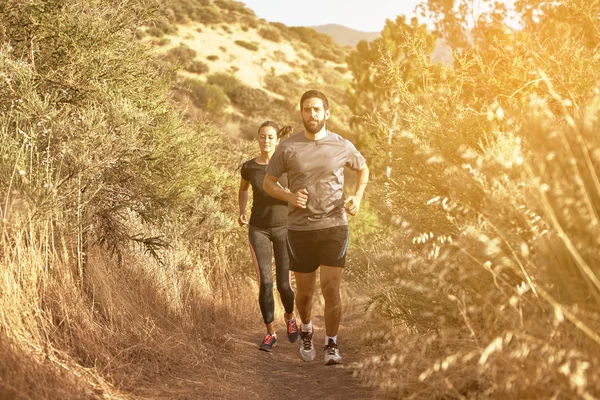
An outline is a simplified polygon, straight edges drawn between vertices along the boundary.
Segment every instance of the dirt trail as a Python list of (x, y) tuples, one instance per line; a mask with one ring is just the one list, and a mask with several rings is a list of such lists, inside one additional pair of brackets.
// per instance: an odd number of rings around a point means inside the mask
[(344, 365), (334, 366), (323, 365), (321, 350), (324, 342), (323, 316), (315, 316), (315, 344), (317, 348), (317, 358), (312, 362), (303, 362), (297, 354), (298, 343), (290, 344), (284, 334), (271, 354), (257, 350), (257, 343), (264, 333), (260, 331), (244, 337), (235, 337), (231, 339), (231, 352), (223, 365), (226, 371), (240, 371), (230, 377), (230, 382), (237, 387), (244, 388), (242, 392), (245, 398), (265, 398), (278, 399), (291, 398), (326, 399), (367, 399), (374, 398), (374, 390), (361, 385), (353, 375), (355, 364), (359, 361), (356, 348), (345, 334), (350, 328), (343, 325), (340, 330), (340, 348), (344, 361)]
[(344, 363), (336, 366), (327, 366), (323, 364), (321, 350), (324, 340), (324, 323), (322, 314), (314, 316), (313, 321), (315, 328), (315, 344), (317, 348), (317, 358), (312, 362), (303, 362), (297, 354), (298, 343), (289, 343), (284, 331), (278, 332), (280, 337), (277, 347), (270, 353), (259, 351), (257, 346), (264, 334), (259, 326), (243, 333), (244, 326), (234, 334), (224, 335), (223, 344), (213, 360), (208, 361), (203, 371), (190, 371), (185, 378), (172, 378), (165, 382), (162, 391), (154, 385), (153, 393), (135, 393), (145, 399), (170, 399), (185, 400), (208, 399), (278, 399), (297, 398), (338, 400), (363, 400), (376, 398), (376, 390), (361, 383), (353, 374), (359, 359), (359, 350), (350, 338), (357, 335), (352, 324), (359, 317), (353, 316), (344, 317), (340, 329), (339, 336), (340, 348)]

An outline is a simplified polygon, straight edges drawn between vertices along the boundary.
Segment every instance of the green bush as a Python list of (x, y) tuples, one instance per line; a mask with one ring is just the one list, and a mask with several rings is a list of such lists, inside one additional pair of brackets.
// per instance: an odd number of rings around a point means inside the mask
[(276, 76), (274, 75), (269, 75), (265, 76), (264, 80), (266, 89), (283, 96), (288, 99), (296, 97), (300, 95), (300, 90), (297, 83), (299, 78), (296, 74), (287, 74), (285, 75)]
[(254, 12), (250, 9), (246, 7), (243, 3), (237, 1), (225, 0), (214, 0), (214, 4), (221, 9), (226, 11), (230, 13), (236, 13), (245, 16), (255, 16)]
[(241, 18), (240, 21), (241, 24), (249, 26), (250, 28), (257, 29), (259, 26), (258, 22), (256, 17), (249, 16), (245, 16)]
[(215, 24), (223, 21), (223, 17), (217, 8), (211, 7), (200, 7), (194, 11), (191, 16), (196, 21), (205, 24)]
[[(164, 242), (140, 235), (140, 227), (131, 225), (133, 219), (160, 227), (160, 222), (179, 214), (190, 204), (187, 197), (196, 190), (187, 177), (197, 175), (204, 166), (196, 165), (188, 155), (201, 151), (197, 133), (185, 126), (180, 117), (169, 105), (168, 96), (171, 86), (169, 69), (155, 61), (155, 56), (145, 44), (134, 39), (133, 32), (150, 18), (142, 4), (134, 2), (114, 2), (110, 6), (101, 1), (87, 0), (85, 8), (80, 1), (52, 2), (43, 7), (36, 3), (0, 3), (0, 42), (14, 41), (12, 48), (0, 47), (0, 74), (15, 78), (0, 81), (0, 129), (2, 158), (0, 173), (2, 182), (14, 181), (11, 190), (21, 192), (20, 198), (35, 208), (37, 221), (57, 221), (55, 236), (68, 235), (55, 243), (75, 243), (74, 232), (86, 232), (91, 243), (102, 245), (114, 250), (136, 243), (153, 251)], [(25, 173), (12, 179), (6, 165), (19, 166)], [(24, 146), (28, 147), (27, 157), (41, 161), (33, 164), (24, 159), (25, 152), (14, 151)], [(5, 185), (0, 191), (1, 195), (8, 199)], [(27, 136), (18, 133), (17, 127), (28, 132)], [(25, 38), (39, 37), (35, 44)], [(180, 59), (178, 51), (171, 56)]]
[(199, 108), (214, 116), (219, 116), (223, 114), (225, 107), (229, 104), (229, 100), (222, 88), (216, 85), (207, 84), (194, 80), (187, 80), (183, 85), (186, 89), (194, 105)]
[(258, 34), (263, 38), (277, 43), (281, 42), (281, 35), (279, 31), (277, 30), (266, 28), (262, 28), (258, 30)]
[(207, 83), (212, 85), (216, 85), (222, 88), (227, 95), (230, 96), (234, 90), (243, 85), (242, 83), (238, 78), (231, 74), (221, 72), (217, 72), (212, 74), (207, 77)]
[(231, 102), (250, 115), (254, 115), (267, 112), (269, 109), (270, 103), (270, 99), (267, 93), (259, 89), (247, 87), (248, 86), (238, 86), (228, 94)]
[(208, 72), (209, 70), (209, 66), (205, 63), (201, 61), (197, 60), (194, 60), (185, 67), (184, 69), (189, 72), (199, 74), (203, 74)]
[(216, 61), (220, 58), (219, 57), (218, 55), (210, 55), (206, 57), (207, 60), (212, 61)]
[(196, 51), (184, 45), (180, 45), (171, 49), (166, 53), (165, 58), (169, 62), (183, 65), (187, 65), (193, 61), (197, 55)]
[(289, 31), (294, 34), (304, 43), (308, 45), (313, 56), (337, 63), (344, 63), (345, 61), (347, 50), (333, 41), (332, 37), (328, 35), (320, 33), (311, 28), (303, 27), (289, 27)]
[(160, 38), (160, 37), (164, 36), (164, 33), (159, 28), (155, 27), (151, 27), (146, 30), (146, 33), (151, 36)]
[(257, 51), (259, 48), (258, 43), (254, 42), (249, 42), (241, 40), (236, 40), (234, 43), (241, 47), (245, 48), (252, 51)]

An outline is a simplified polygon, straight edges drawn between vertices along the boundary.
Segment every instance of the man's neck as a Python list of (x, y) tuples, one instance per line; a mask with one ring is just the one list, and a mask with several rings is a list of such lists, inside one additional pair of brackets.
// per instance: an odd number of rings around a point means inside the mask
[(305, 129), (304, 131), (304, 135), (308, 140), (312, 140), (314, 141), (319, 140), (325, 138), (327, 134), (327, 130), (324, 126), (320, 131), (314, 134), (310, 133)]

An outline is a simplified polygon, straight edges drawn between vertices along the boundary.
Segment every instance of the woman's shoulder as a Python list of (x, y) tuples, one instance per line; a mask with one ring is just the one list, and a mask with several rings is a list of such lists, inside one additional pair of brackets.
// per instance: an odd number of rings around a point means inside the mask
[(256, 157), (252, 159), (250, 159), (242, 163), (242, 167), (245, 168), (247, 168), (259, 164), (256, 161)]

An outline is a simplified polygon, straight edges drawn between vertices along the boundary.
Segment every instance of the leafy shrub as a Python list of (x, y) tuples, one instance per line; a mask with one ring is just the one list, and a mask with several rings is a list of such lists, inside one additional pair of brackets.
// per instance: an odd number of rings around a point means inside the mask
[(331, 36), (320, 33), (311, 28), (303, 27), (291, 27), (287, 28), (292, 32), (304, 43), (309, 46), (311, 53), (316, 57), (326, 60), (338, 63), (344, 63), (347, 51), (333, 40)]
[(144, 31), (140, 29), (139, 29), (135, 31), (135, 35), (136, 39), (143, 39), (146, 35), (147, 37), (147, 32)]
[(232, 94), (234, 90), (241, 86), (242, 82), (238, 78), (231, 74), (221, 72), (217, 72), (212, 74), (207, 77), (207, 83), (213, 85), (220, 86), (229, 97)]
[(230, 25), (221, 25), (222, 30), (229, 34), (232, 34), (232, 31), (230, 27), (228, 26)]
[(222, 115), (225, 107), (229, 104), (229, 100), (222, 88), (216, 85), (206, 84), (196, 80), (188, 80), (183, 84), (189, 94), (190, 98), (195, 106), (207, 112), (212, 115), (217, 116)]
[(241, 24), (249, 26), (250, 28), (257, 29), (259, 26), (257, 19), (254, 17), (249, 16), (245, 16), (241, 18), (240, 21)]
[(245, 48), (252, 51), (257, 51), (259, 48), (258, 43), (254, 42), (249, 42), (241, 40), (236, 40), (234, 43), (241, 47)]
[(269, 110), (270, 103), (270, 99), (267, 93), (259, 89), (245, 86), (240, 86), (229, 92), (229, 97), (232, 103), (251, 115), (255, 115)]
[(211, 7), (199, 7), (192, 15), (192, 17), (195, 21), (206, 24), (215, 24), (223, 21), (223, 17), (217, 8)]
[(163, 38), (159, 38), (154, 41), (156, 45), (161, 47), (164, 46), (171, 44), (171, 39), (166, 37), (161, 37)]
[(281, 36), (291, 42), (297, 40), (298, 40), (298, 35), (289, 29), (285, 24), (278, 22), (269, 22), (269, 25), (274, 28), (278, 30)]
[(164, 34), (159, 28), (155, 27), (151, 27), (146, 30), (146, 32), (147, 34), (154, 37), (160, 37), (164, 36)]
[(214, 4), (218, 7), (231, 13), (235, 13), (246, 16), (255, 16), (254, 12), (250, 9), (246, 7), (243, 3), (237, 1), (221, 0), (214, 0)]
[(212, 61), (216, 61), (220, 58), (219, 57), (218, 55), (210, 55), (206, 57), (207, 60)]
[(203, 74), (208, 72), (209, 70), (209, 66), (205, 63), (201, 61), (197, 60), (194, 60), (185, 67), (184, 69), (189, 72), (199, 74)]
[(298, 83), (298, 76), (295, 74), (277, 75), (269, 75), (265, 76), (264, 80), (266, 89), (283, 96), (288, 99), (295, 97), (299, 94)]
[(277, 30), (266, 28), (262, 28), (260, 29), (259, 29), (258, 33), (262, 38), (278, 43), (281, 41), (281, 34)]
[(348, 72), (348, 68), (347, 67), (339, 66), (335, 66), (334, 69), (335, 70), (340, 73), (342, 74), (346, 74)]
[(165, 59), (173, 63), (177, 63), (183, 65), (189, 64), (196, 57), (197, 53), (196, 51), (184, 45), (180, 45), (169, 50), (165, 55)]

